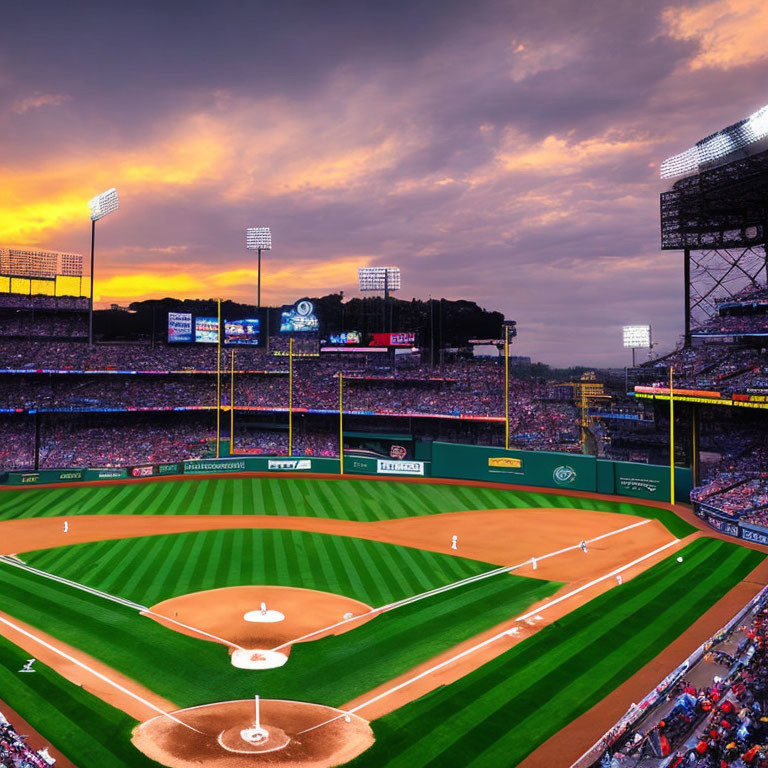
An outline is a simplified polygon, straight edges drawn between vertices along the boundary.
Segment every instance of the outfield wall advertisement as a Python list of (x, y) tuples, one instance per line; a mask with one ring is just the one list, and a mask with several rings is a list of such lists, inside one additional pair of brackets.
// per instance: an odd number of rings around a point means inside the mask
[[(665, 502), (669, 500), (669, 469), (663, 466), (601, 460), (578, 454), (513, 450), (507, 451), (501, 448), (433, 442), (429, 453), (416, 449), (417, 460), (405, 458), (401, 449), (393, 457), (346, 455), (344, 468), (347, 473), (406, 477), (434, 477), (485, 481), (534, 486), (554, 489), (598, 492)], [(0, 484), (33, 485), (66, 482), (118, 479), (129, 477), (146, 478), (158, 475), (191, 474), (210, 474), (232, 472), (310, 472), (338, 475), (341, 465), (337, 458), (255, 456), (249, 455), (196, 460), (174, 463), (140, 465), (128, 468), (72, 469), (29, 471), (11, 471), (0, 474)], [(692, 483), (691, 469), (677, 467), (674, 473), (677, 501), (688, 501)]]

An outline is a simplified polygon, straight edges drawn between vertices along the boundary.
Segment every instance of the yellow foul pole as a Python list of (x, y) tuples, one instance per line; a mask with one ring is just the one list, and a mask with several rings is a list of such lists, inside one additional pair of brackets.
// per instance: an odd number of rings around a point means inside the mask
[(340, 370), (339, 375), (339, 442), (340, 464), (340, 475), (344, 474), (343, 436), (343, 374)]
[(220, 458), (220, 444), (221, 412), (221, 320), (221, 299), (218, 299), (218, 314), (217, 337), (217, 395), (216, 418), (216, 458)]
[(509, 450), (509, 433), (510, 429), (509, 420), (509, 327), (505, 325), (505, 343), (504, 347), (505, 361), (505, 437), (505, 448)]
[(234, 359), (235, 351), (233, 347), (231, 351), (230, 382), (230, 442), (229, 451), (232, 456), (235, 453), (234, 446), (234, 370)]
[(292, 457), (293, 435), (292, 411), (293, 399), (293, 337), (290, 337), (289, 344), (289, 396), (288, 400), (289, 418), (289, 432), (288, 455)]
[(674, 435), (674, 403), (673, 380), (673, 369), (670, 365), (669, 374), (669, 408), (670, 430), (670, 503), (675, 504), (675, 473), (674, 452), (675, 448)]

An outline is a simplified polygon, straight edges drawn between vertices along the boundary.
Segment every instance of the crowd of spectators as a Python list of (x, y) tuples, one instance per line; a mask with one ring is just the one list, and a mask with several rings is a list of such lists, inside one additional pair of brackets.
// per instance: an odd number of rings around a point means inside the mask
[(757, 312), (752, 314), (736, 315), (732, 314), (724, 315), (717, 315), (704, 324), (692, 330), (693, 335), (730, 335), (735, 336), (768, 334), (768, 312)]
[[(46, 421), (41, 431), (39, 469), (71, 467), (128, 467), (143, 464), (167, 463), (204, 458), (214, 454), (216, 430), (214, 420), (185, 415), (158, 419), (144, 414), (112, 417), (109, 424), (90, 419), (72, 419), (57, 417)], [(34, 468), (34, 428), (12, 417), (0, 422), (3, 438), (0, 442), (0, 469), (21, 470)], [(260, 429), (237, 425), (235, 433), (235, 448), (238, 453), (257, 455), (288, 455), (288, 432), (284, 429)], [(338, 433), (334, 430), (314, 429), (308, 432), (304, 428), (295, 430), (293, 440), (293, 455), (327, 457), (338, 456)], [(222, 433), (223, 439), (229, 440), (228, 421)]]
[(75, 312), (70, 313), (41, 311), (32, 312), (15, 310), (16, 311), (0, 311), (0, 335), (3, 339), (4, 344), (8, 342), (8, 337), (38, 337), (50, 339), (60, 338), (65, 339), (88, 338), (88, 317), (85, 313)]
[(665, 706), (666, 714), (644, 731), (636, 730), (626, 736), (620, 749), (608, 749), (599, 764), (603, 768), (627, 768), (638, 765), (680, 768), (768, 768), (768, 657), (766, 653), (766, 633), (768, 629), (768, 612), (763, 608), (746, 624), (737, 629), (739, 641), (731, 653), (719, 649), (705, 656), (705, 663), (717, 663), (718, 674), (711, 675), (703, 686), (688, 680), (682, 681), (668, 697), (671, 706)]
[[(386, 415), (393, 414), (502, 417), (504, 413), (504, 372), (501, 366), (491, 362), (455, 364), (434, 368), (406, 365), (393, 370), (370, 366), (361, 369), (359, 360), (345, 371), (345, 410)], [(72, 374), (13, 373), (0, 377), (0, 408), (15, 409), (97, 410), (116, 409), (170, 409), (214, 406), (216, 402), (216, 378), (209, 367), (209, 373), (125, 375), (114, 373), (80, 375)], [(573, 435), (575, 411), (571, 405), (551, 403), (551, 387), (538, 380), (512, 378), (510, 388), (511, 432), (520, 435), (521, 442), (541, 442), (542, 434), (546, 445), (557, 445), (561, 431)], [(288, 401), (288, 374), (286, 361), (263, 356), (257, 361), (264, 367), (235, 375), (235, 402), (237, 406), (267, 409), (286, 409)], [(338, 406), (338, 374), (341, 361), (297, 360), (294, 366), (293, 408), (335, 411)], [(158, 371), (167, 371), (174, 360), (154, 360)], [(154, 352), (148, 348), (158, 358), (165, 354), (173, 358), (177, 351), (166, 347)], [(222, 404), (229, 405), (229, 387), (226, 381), (222, 393)], [(125, 347), (107, 347), (112, 351), (125, 353)], [(45, 344), (46, 348), (70, 345)], [(84, 350), (88, 345), (72, 345)]]
[(30, 295), (18, 293), (0, 293), (0, 309), (50, 310), (74, 310), (87, 312), (89, 308), (89, 297), (41, 295)]
[(0, 765), (4, 768), (47, 768), (55, 764), (55, 760), (48, 755), (47, 750), (35, 751), (25, 742), (25, 737), (19, 734), (1, 712), (0, 715)]
[(660, 387), (668, 387), (667, 370), (670, 365), (674, 368), (674, 388), (716, 391), (726, 396), (765, 386), (768, 379), (768, 358), (761, 347), (728, 344), (716, 342), (684, 347), (648, 366), (659, 368), (659, 376), (655, 384)]

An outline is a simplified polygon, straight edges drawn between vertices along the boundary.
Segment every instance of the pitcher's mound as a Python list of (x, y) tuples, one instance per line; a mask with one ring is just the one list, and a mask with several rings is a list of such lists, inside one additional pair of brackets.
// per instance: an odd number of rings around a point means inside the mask
[[(331, 707), (304, 702), (262, 699), (260, 703), (262, 724), (270, 737), (260, 744), (251, 744), (240, 734), (253, 726), (253, 701), (249, 699), (211, 704), (173, 712), (174, 717), (203, 733), (197, 733), (161, 715), (134, 728), (132, 739), (134, 745), (149, 758), (171, 768), (199, 768), (206, 765), (212, 768), (251, 768), (255, 765), (285, 768), (330, 768), (350, 761), (374, 743), (373, 733), (367, 721), (353, 714), (348, 722), (340, 711)], [(321, 727), (308, 730), (323, 723)]]
[[(366, 604), (342, 595), (301, 588), (273, 586), (240, 586), (215, 589), (187, 594), (164, 601), (152, 607), (150, 617), (171, 629), (203, 639), (212, 640), (176, 623), (163, 621), (165, 617), (212, 634), (245, 648), (272, 648), (297, 638), (343, 621), (346, 613), (361, 617), (372, 609)], [(271, 622), (254, 622), (246, 616), (259, 607), (264, 601), (269, 609), (284, 616), (284, 620)], [(312, 636), (312, 641), (327, 634), (340, 634), (350, 630), (371, 619), (371, 615), (344, 623), (325, 633)]]

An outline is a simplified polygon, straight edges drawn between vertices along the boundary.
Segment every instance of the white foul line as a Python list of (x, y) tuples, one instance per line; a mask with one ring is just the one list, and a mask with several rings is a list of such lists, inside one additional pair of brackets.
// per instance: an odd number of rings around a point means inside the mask
[[(269, 650), (279, 651), (296, 643), (304, 641), (321, 634), (325, 633), (351, 622), (357, 621), (376, 614), (390, 611), (414, 602), (497, 575), (504, 573), (509, 573), (531, 563), (532, 559), (540, 561), (581, 548), (581, 544), (576, 544), (559, 550), (529, 559), (521, 563), (507, 567), (502, 567), (457, 581), (380, 607), (371, 609), (367, 612), (335, 623), (321, 629), (315, 630), (298, 638), (285, 642)], [(651, 519), (641, 521), (607, 533), (588, 540), (587, 543), (593, 543), (638, 527), (650, 523)]]
[[(355, 714), (360, 710), (418, 681), (476, 651), (509, 635), (510, 630), (505, 630), (477, 644), (393, 687), (349, 710), (347, 714)], [(680, 539), (676, 539), (605, 575), (591, 581), (559, 597), (552, 600), (535, 610), (517, 617), (515, 621), (523, 621), (542, 612), (555, 605), (605, 580), (616, 576), (642, 562), (679, 543)], [(296, 735), (308, 732), (340, 719), (341, 715), (300, 732)]]
[(150, 702), (122, 686), (75, 658), (38, 637), (0, 616), (0, 621), (17, 632), (30, 639), (86, 671), (125, 694), (140, 702), (154, 711), (191, 730), (204, 735), (202, 732), (178, 719)]
[(149, 609), (144, 609), (139, 613), (178, 625), (198, 634), (206, 636), (223, 644), (231, 648), (243, 651), (247, 650), (236, 643), (228, 641), (205, 631), (171, 618), (166, 615), (157, 613)]
[(0, 561), (6, 564), (87, 593), (132, 609), (137, 611), (141, 614), (165, 620), (181, 627), (212, 639), (229, 647), (241, 650), (246, 650), (239, 645), (195, 627), (183, 623), (164, 615), (153, 612), (150, 608), (134, 602), (88, 586), (34, 567), (14, 558), (0, 555)]

